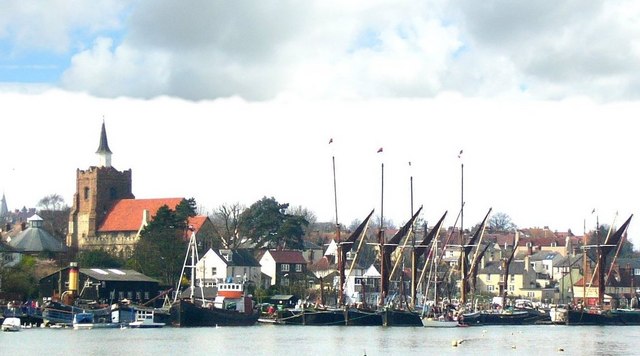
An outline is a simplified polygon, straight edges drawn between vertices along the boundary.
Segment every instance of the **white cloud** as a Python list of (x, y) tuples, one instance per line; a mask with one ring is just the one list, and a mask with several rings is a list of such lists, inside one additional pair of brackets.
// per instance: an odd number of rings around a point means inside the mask
[(122, 29), (122, 15), (130, 5), (130, 1), (108, 0), (87, 1), (81, 0), (53, 0), (44, 2), (29, 0), (7, 0), (2, 3), (3, 9), (0, 13), (0, 39), (8, 40), (11, 44), (12, 51), (19, 52), (30, 50), (40, 50), (64, 53), (75, 47), (82, 47), (82, 43), (75, 42), (86, 36), (90, 36), (103, 31), (112, 31)]

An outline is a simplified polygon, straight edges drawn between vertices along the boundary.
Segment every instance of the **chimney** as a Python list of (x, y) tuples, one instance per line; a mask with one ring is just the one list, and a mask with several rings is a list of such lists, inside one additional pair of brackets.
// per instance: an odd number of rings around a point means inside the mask
[(143, 211), (142, 224), (146, 226), (149, 222), (150, 221), (149, 216), (149, 210), (145, 209)]
[(531, 242), (527, 242), (527, 255), (529, 256), (533, 254), (533, 247)]
[(26, 222), (22, 221), (20, 227), (21, 230), (19, 231), (25, 231), (26, 229)]
[(480, 262), (480, 268), (483, 269), (485, 268), (485, 255), (483, 255)]
[(530, 265), (530, 255), (526, 255), (524, 259), (524, 269), (525, 271), (529, 271)]

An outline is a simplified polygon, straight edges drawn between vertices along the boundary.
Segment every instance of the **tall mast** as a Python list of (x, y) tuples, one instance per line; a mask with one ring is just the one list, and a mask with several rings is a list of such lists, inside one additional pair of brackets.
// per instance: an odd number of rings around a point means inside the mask
[(383, 307), (386, 296), (388, 292), (388, 273), (386, 269), (384, 258), (385, 241), (384, 230), (384, 209), (383, 211), (384, 203), (384, 163), (381, 163), (381, 212), (380, 219), (379, 240), (381, 261), (380, 265), (381, 281), (380, 298), (379, 305)]
[(598, 261), (599, 266), (597, 270), (598, 276), (598, 306), (603, 308), (605, 286), (604, 279), (604, 274), (605, 266), (604, 268), (606, 257), (602, 248), (600, 239), (599, 234), (599, 219), (596, 215), (596, 238)]
[(333, 178), (334, 195), (335, 215), (336, 228), (337, 250), (337, 265), (339, 273), (339, 291), (338, 306), (342, 306), (344, 303), (344, 287), (345, 281), (344, 264), (343, 251), (341, 239), (341, 235), (340, 224), (338, 218), (337, 193), (336, 175), (335, 160), (335, 156), (332, 156)]
[[(463, 246), (461, 250), (461, 258), (460, 256), (461, 264), (460, 268), (461, 270), (461, 294), (460, 303), (464, 306), (466, 303), (466, 291), (467, 287), (466, 274), (466, 262), (467, 256), (464, 247), (464, 231), (463, 227), (464, 213), (464, 164), (461, 160), (461, 199), (460, 222), (460, 245)], [(463, 151), (462, 149), (457, 157), (461, 159)]]
[[(415, 242), (415, 234), (412, 228), (412, 242), (411, 265), (411, 299), (412, 307), (416, 305), (416, 296), (417, 274), (417, 259)], [(411, 173), (410, 178), (410, 189), (411, 217), (414, 213), (413, 186), (413, 177)], [(409, 162), (409, 167), (411, 167), (411, 162)]]

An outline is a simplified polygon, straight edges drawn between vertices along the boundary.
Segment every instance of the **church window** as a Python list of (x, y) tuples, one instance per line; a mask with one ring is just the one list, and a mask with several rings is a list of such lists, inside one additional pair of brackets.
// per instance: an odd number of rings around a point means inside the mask
[(117, 189), (115, 187), (111, 187), (109, 191), (110, 193), (110, 198), (113, 199), (117, 199)]
[(90, 190), (89, 187), (85, 187), (84, 190), (84, 199), (87, 200), (89, 199), (89, 194)]

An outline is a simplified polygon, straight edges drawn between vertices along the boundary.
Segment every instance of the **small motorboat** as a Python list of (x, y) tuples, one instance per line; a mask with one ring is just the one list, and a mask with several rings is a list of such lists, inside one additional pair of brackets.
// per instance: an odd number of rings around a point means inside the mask
[(20, 331), (21, 327), (21, 323), (20, 318), (16, 317), (9, 317), (5, 318), (1, 326), (1, 330), (4, 331)]

